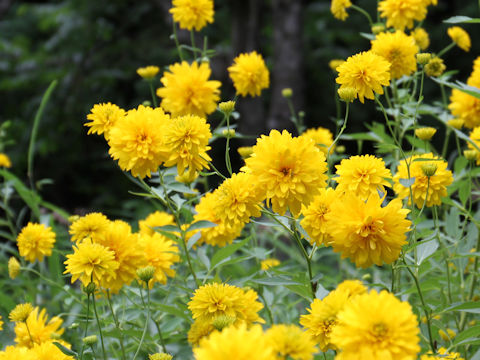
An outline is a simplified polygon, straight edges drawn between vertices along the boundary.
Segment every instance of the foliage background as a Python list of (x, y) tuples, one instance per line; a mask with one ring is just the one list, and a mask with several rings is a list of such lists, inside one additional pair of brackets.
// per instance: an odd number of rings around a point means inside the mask
[[(28, 142), (34, 115), (43, 93), (53, 79), (59, 79), (59, 84), (45, 112), (40, 127), (36, 152), (36, 179), (52, 179), (52, 184), (44, 183), (41, 193), (45, 199), (75, 213), (102, 209), (107, 215), (128, 218), (136, 201), (127, 192), (133, 187), (107, 153), (107, 146), (101, 137), (87, 136), (83, 124), (90, 109), (95, 103), (111, 101), (125, 108), (132, 108), (149, 98), (148, 85), (135, 74), (136, 67), (153, 64), (165, 67), (177, 60), (171, 33), (170, 1), (114, 1), (66, 0), (40, 2), (18, 1), (4, 1), (0, 3), (0, 122), (12, 121), (6, 136), (15, 143), (4, 149), (12, 159), (17, 176), (25, 176)], [(213, 62), (213, 77), (222, 81), (222, 100), (233, 98), (232, 86), (226, 74), (226, 69), (239, 50), (254, 47), (266, 57), (274, 79), (280, 75), (273, 65), (297, 57), (301, 65), (289, 74), (295, 93), (295, 101), (299, 110), (305, 110), (307, 125), (334, 128), (330, 117), (335, 115), (334, 82), (335, 74), (328, 68), (328, 61), (334, 58), (343, 58), (369, 47), (368, 40), (358, 36), (359, 31), (368, 31), (366, 19), (351, 10), (348, 25), (333, 18), (329, 12), (330, 0), (307, 1), (257, 0), (250, 1), (216, 0), (215, 22), (203, 31), (218, 53)], [(439, 6), (430, 8), (425, 26), (431, 37), (431, 51), (438, 51), (448, 44), (447, 27), (442, 21), (452, 15), (478, 16), (477, 1), (439, 1)], [(292, 26), (275, 20), (275, 16), (289, 11), (294, 2), (298, 8), (298, 16), (289, 19), (301, 34), (300, 51), (283, 53), (283, 60), (275, 52), (274, 37)], [(480, 52), (480, 44), (475, 38), (475, 24), (463, 24), (474, 40), (471, 51), (466, 53), (456, 48), (445, 56), (447, 68), (459, 70), (458, 79), (465, 80), (471, 70), (473, 60)], [(270, 90), (258, 101), (243, 100), (242, 114), (250, 111), (260, 115), (251, 120), (264, 132), (273, 124), (265, 114), (273, 114), (271, 107), (279, 103), (278, 95)], [(374, 102), (352, 104), (352, 117), (348, 132), (364, 131), (363, 123), (377, 119), (382, 114), (374, 111)], [(425, 94), (426, 100), (439, 97), (435, 86), (427, 80)], [(377, 1), (362, 0), (361, 5), (373, 12)], [(291, 127), (286, 118), (274, 123), (279, 127)], [(347, 142), (347, 149), (354, 154), (357, 145)], [(224, 144), (218, 143), (218, 152), (222, 153)], [(188, 38), (183, 33), (183, 42), (188, 44)]]

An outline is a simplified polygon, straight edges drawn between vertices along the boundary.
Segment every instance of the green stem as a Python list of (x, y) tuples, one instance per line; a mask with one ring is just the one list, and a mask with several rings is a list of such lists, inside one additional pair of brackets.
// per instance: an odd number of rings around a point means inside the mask
[(335, 138), (333, 142), (329, 147), (327, 153), (327, 173), (328, 181), (330, 181), (330, 170), (331, 160), (330, 156), (331, 152), (334, 148), (335, 147), (346, 128), (349, 114), (349, 102), (346, 102), (346, 106), (345, 113), (344, 121), (340, 130), (340, 131)]
[(443, 49), (438, 53), (437, 52), (436, 57), (440, 57), (450, 50), (456, 45), (455, 42), (452, 42)]
[[(87, 308), (86, 321), (84, 333), (84, 339), (87, 335), (88, 327), (89, 323), (89, 319), (90, 301), (90, 294), (87, 294)], [(81, 349), (80, 356), (80, 360), (83, 358), (83, 355), (85, 344), (83, 344)]]
[(445, 138), (442, 150), (442, 158), (445, 158), (446, 156), (447, 151), (448, 147), (448, 141), (451, 133), (451, 129), (448, 127), (447, 126)]
[(230, 141), (230, 112), (229, 114), (225, 114), (227, 126), (226, 144), (225, 155), (225, 161), (227, 170), (231, 177), (232, 173), (232, 169), (230, 155), (230, 145), (229, 147)]
[(33, 347), (35, 343), (31, 334), (27, 321), (28, 319), (24, 321), (27, 331), (28, 334)]
[(191, 44), (193, 49), (194, 61), (196, 61), (197, 57), (197, 50), (195, 42), (195, 34), (193, 28), (190, 32)]
[(158, 105), (156, 95), (154, 90), (153, 81), (154, 80), (149, 80), (149, 85), (152, 98), (153, 104), (155, 108), (159, 106)]
[(97, 324), (99, 331), (102, 349), (103, 355), (104, 360), (106, 360), (107, 359), (106, 354), (103, 336), (103, 332), (102, 331), (100, 322), (97, 311), (96, 305), (95, 294), (92, 294), (93, 304), (94, 312)]
[(367, 19), (369, 23), (370, 27), (371, 29), (373, 25), (373, 22), (370, 15), (363, 9), (357, 6), (352, 4), (351, 7), (353, 9), (364, 15)]
[(184, 60), (183, 55), (178, 39), (176, 25), (174, 21), (173, 23), (173, 35), (177, 50), (177, 51), (179, 55), (180, 60), (182, 61)]
[(134, 355), (133, 360), (135, 360), (143, 344), (150, 319), (150, 293), (149, 288), (147, 283), (146, 289), (147, 293), (147, 302), (146, 306), (147, 314), (143, 332), (137, 349)]
[(162, 333), (161, 329), (158, 323), (158, 322), (153, 319), (152, 319), (157, 329), (157, 331), (159, 335), (160, 342), (163, 350), (163, 352), (167, 353), (166, 345), (165, 344)]
[(312, 280), (313, 278), (311, 263), (311, 260), (308, 254), (303, 245), (297, 229), (296, 226), (296, 221), (294, 220), (292, 221), (291, 222), (291, 229), (293, 233), (293, 236), (301, 252), (307, 263), (307, 267), (308, 271), (309, 281), (312, 294), (312, 299), (315, 299), (315, 287)]
[(117, 316), (116, 316), (112, 306), (110, 294), (109, 290), (107, 290), (107, 299), (109, 307), (113, 317), (116, 329), (119, 331), (119, 340), (121, 348), (122, 354), (122, 360), (126, 360), (125, 350), (123, 342), (123, 337), (124, 339), (123, 333), (120, 327)]

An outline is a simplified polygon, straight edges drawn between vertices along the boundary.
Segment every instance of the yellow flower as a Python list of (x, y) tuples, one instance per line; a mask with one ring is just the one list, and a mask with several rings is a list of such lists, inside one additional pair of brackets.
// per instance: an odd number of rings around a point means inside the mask
[(253, 147), (251, 146), (245, 147), (239, 147), (237, 150), (237, 151), (242, 158), (245, 159), (249, 157), (250, 157), (253, 152)]
[(173, 356), (166, 353), (157, 353), (149, 355), (149, 360), (172, 360)]
[(371, 41), (372, 46), (371, 51), (376, 54), (381, 56), (387, 60), (391, 65), (390, 69), (391, 79), (397, 79), (405, 75), (409, 75), (416, 71), (417, 67), (416, 55), (418, 52), (418, 48), (413, 37), (407, 35), (402, 31), (398, 30), (394, 33), (385, 32), (377, 35), (375, 39)]
[(334, 71), (336, 71), (337, 67), (344, 63), (346, 61), (342, 59), (333, 59), (329, 61), (329, 67)]
[(220, 111), (226, 115), (230, 115), (235, 109), (236, 102), (234, 101), (225, 101), (227, 102), (223, 102), (219, 103), (218, 107)]
[(411, 32), (411, 36), (413, 37), (416, 44), (419, 48), (420, 50), (424, 50), (428, 48), (430, 44), (430, 41), (428, 33), (423, 28), (419, 27), (418, 27)]
[(104, 214), (100, 213), (94, 212), (78, 218), (70, 225), (69, 232), (71, 236), (71, 240), (77, 242), (77, 243), (82, 241), (85, 239), (90, 239), (94, 241), (98, 238), (102, 237), (108, 229), (110, 221)]
[(352, 87), (342, 87), (337, 90), (337, 91), (339, 98), (345, 102), (349, 103), (354, 101), (356, 99), (357, 95), (357, 89), (356, 89)]
[(330, 212), (330, 206), (338, 197), (338, 195), (333, 188), (328, 188), (324, 189), (320, 189), (320, 194), (314, 197), (313, 201), (308, 206), (302, 205), (302, 213), (304, 216), (300, 223), (310, 237), (310, 242), (313, 246), (314, 242), (319, 246), (322, 244), (327, 245), (331, 241), (331, 237), (328, 232), (328, 227), (326, 223), (326, 214)]
[(137, 74), (143, 78), (143, 79), (150, 80), (154, 78), (158, 73), (160, 70), (161, 69), (157, 66), (145, 66), (147, 67), (142, 67), (137, 69)]
[(316, 341), (319, 346), (321, 351), (325, 352), (329, 349), (333, 349), (336, 350), (338, 348), (331, 342), (331, 332), (337, 325), (337, 315), (344, 307), (349, 300), (350, 297), (348, 292), (333, 290), (323, 300), (315, 299), (310, 305), (310, 309), (306, 310), (310, 313), (306, 315), (301, 315), (300, 320), (300, 324), (306, 328), (308, 334)]
[(459, 353), (453, 352), (448, 352), (446, 348), (442, 347), (438, 349), (438, 353), (434, 356), (430, 350), (427, 354), (421, 356), (420, 360), (464, 360)]
[(90, 114), (87, 115), (87, 120), (91, 121), (84, 124), (84, 126), (90, 127), (87, 134), (95, 134), (95, 133), (99, 135), (104, 134), (105, 139), (108, 140), (109, 136), (110, 129), (121, 119), (125, 116), (125, 111), (116, 105), (109, 102), (94, 105), (94, 107), (90, 110)]
[(349, 87), (355, 89), (360, 102), (364, 103), (364, 98), (370, 99), (374, 99), (374, 93), (383, 94), (383, 90), (382, 86), (386, 86), (390, 84), (390, 63), (382, 57), (375, 54), (370, 51), (360, 53), (352, 56), (347, 59), (345, 63), (337, 67), (338, 75), (336, 82), (341, 85), (340, 89)]
[(262, 261), (261, 262), (261, 270), (263, 270), (265, 271), (273, 267), (280, 265), (280, 261), (278, 259), (274, 258), (269, 258)]
[(133, 176), (142, 178), (151, 176), (151, 172), (155, 172), (165, 159), (162, 149), (164, 143), (163, 134), (170, 120), (168, 115), (166, 115), (160, 107), (154, 109), (141, 105), (136, 109), (130, 110), (124, 118), (117, 122), (110, 132), (109, 144), (110, 148), (109, 153), (114, 160), (118, 160), (121, 169), (127, 171), (131, 171)]
[(442, 59), (438, 57), (432, 57), (425, 66), (424, 69), (427, 76), (434, 77), (438, 77), (442, 75), (446, 68), (446, 67)]
[(187, 168), (190, 173), (200, 171), (204, 168), (209, 169), (208, 161), (212, 161), (207, 152), (211, 147), (207, 145), (211, 137), (210, 126), (204, 118), (192, 115), (187, 115), (172, 119), (168, 126), (164, 129), (164, 145), (163, 149), (166, 160), (164, 166), (169, 167), (176, 165), (178, 170), (178, 174), (182, 176)]
[(467, 81), (467, 84), (475, 87), (480, 88), (480, 56), (478, 56), (475, 60), (473, 66), (473, 70), (470, 76)]
[(12, 279), (14, 279), (19, 275), (21, 266), (17, 259), (14, 257), (10, 257), (9, 261), (8, 262), (8, 267), (9, 277)]
[(34, 309), (31, 303), (26, 303), (22, 304), (18, 304), (9, 314), (9, 319), (14, 322), (22, 322), (26, 321), (30, 314)]
[(272, 204), (273, 210), (281, 215), (285, 214), (287, 207), (295, 217), (300, 213), (302, 204), (307, 205), (312, 201), (314, 196), (319, 193), (319, 189), (326, 186), (326, 167), (325, 156), (315, 145), (314, 141), (305, 137), (294, 137), (285, 130), (281, 133), (277, 130), (272, 130), (268, 136), (262, 135), (257, 141), (252, 155), (245, 160), (245, 167), (241, 169), (255, 177), (256, 186), (264, 192), (267, 202)]
[(338, 285), (336, 291), (339, 291), (346, 292), (350, 298), (353, 296), (359, 295), (363, 294), (367, 292), (367, 289), (360, 280), (346, 280), (344, 281)]
[(425, 141), (429, 141), (435, 134), (437, 130), (435, 128), (429, 127), (423, 127), (415, 129), (415, 135), (420, 139)]
[(187, 337), (188, 342), (193, 346), (197, 346), (203, 338), (209, 335), (214, 331), (215, 331), (215, 327), (213, 326), (211, 321), (201, 321), (195, 320), (191, 326), (188, 332)]
[[(47, 341), (49, 342), (44, 342), (40, 344), (35, 344), (32, 349), (32, 353), (36, 355), (36, 360), (74, 360), (74, 357), (66, 355), (55, 345), (54, 346), (53, 341)], [(68, 348), (70, 348), (69, 344), (60, 341), (60, 343)]]
[(215, 192), (213, 193), (208, 193), (200, 199), (199, 203), (195, 208), (196, 213), (193, 218), (195, 222), (203, 220), (209, 221), (217, 225), (213, 227), (205, 228), (201, 228), (201, 238), (196, 244), (197, 246), (206, 243), (213, 246), (218, 246), (222, 247), (231, 242), (240, 235), (242, 228), (243, 230), (244, 223), (238, 223), (238, 226), (232, 226), (232, 224), (227, 224), (220, 216), (218, 206), (219, 196), (219, 192)]
[(167, 277), (173, 277), (175, 274), (175, 270), (171, 267), (180, 260), (178, 247), (176, 245), (173, 241), (158, 233), (154, 233), (152, 236), (144, 234), (139, 236), (139, 243), (144, 252), (146, 259), (146, 264), (153, 266), (155, 269), (154, 277), (149, 282), (148, 287), (152, 288), (154, 283), (158, 282), (165, 285), (167, 281)]
[(363, 155), (361, 156), (353, 156), (348, 159), (343, 159), (340, 164), (336, 166), (338, 177), (333, 178), (338, 184), (336, 190), (338, 194), (344, 193), (354, 194), (362, 199), (366, 199), (372, 194), (378, 194), (378, 192), (386, 193), (385, 186), (391, 187), (388, 181), (392, 179), (391, 171), (386, 168), (383, 159), (370, 155)]
[[(30, 348), (34, 347), (35, 344), (41, 344), (49, 341), (53, 338), (58, 338), (64, 331), (61, 327), (63, 321), (60, 317), (55, 316), (48, 320), (48, 316), (45, 309), (40, 310), (37, 306), (29, 315), (26, 321), (26, 324), (23, 322), (17, 322), (15, 325), (15, 332), (16, 336), (15, 341), (19, 346), (24, 346)], [(28, 330), (26, 325), (28, 325)]]
[(253, 97), (260, 96), (261, 90), (269, 87), (269, 72), (261, 55), (254, 51), (253, 52), (241, 54), (234, 59), (234, 64), (228, 68), (229, 75), (233, 82), (237, 95), (245, 96), (249, 95)]
[(400, 1), (396, 0), (383, 0), (379, 2), (378, 9), (382, 18), (387, 18), (387, 27), (393, 27), (399, 30), (403, 30), (406, 28), (412, 29), (414, 20), (421, 21), (425, 19), (427, 12), (427, 5), (424, 0), (404, 0)]
[[(311, 138), (315, 143), (320, 150), (327, 156), (328, 151), (329, 147), (333, 144), (333, 135), (330, 130), (322, 127), (313, 128), (307, 129), (304, 133), (299, 136), (304, 137)], [(333, 147), (330, 153), (334, 151)]]
[(0, 351), (0, 360), (13, 360), (11, 359), (20, 360), (38, 360), (33, 350), (23, 347), (11, 346), (7, 346), (4, 351)]
[(453, 27), (448, 28), (447, 33), (448, 35), (451, 39), (458, 47), (467, 52), (470, 50), (471, 46), (471, 40), (469, 34), (463, 29), (457, 26), (453, 26)]
[(464, 121), (464, 126), (471, 129), (475, 127), (480, 126), (480, 99), (465, 93), (457, 89), (453, 89), (452, 94), (450, 98), (450, 103), (448, 107), (451, 111), (454, 116), (459, 118)]
[(4, 323), (2, 318), (0, 314), (0, 331), (3, 330), (3, 325)]
[(211, 74), (211, 70), (208, 63), (200, 63), (194, 62), (190, 65), (184, 61), (180, 64), (178, 63), (171, 65), (168, 72), (164, 72), (161, 82), (164, 87), (157, 89), (157, 94), (162, 100), (161, 105), (164, 110), (171, 113), (172, 117), (187, 115), (195, 115), (203, 117), (215, 111), (220, 97), (220, 89), (221, 84), (219, 81), (209, 80)]
[(382, 199), (376, 194), (371, 194), (367, 201), (352, 194), (348, 193), (331, 205), (331, 211), (326, 215), (329, 232), (333, 239), (330, 244), (335, 252), (340, 252), (342, 258), (349, 258), (358, 267), (366, 268), (374, 264), (381, 266), (384, 262), (389, 264), (398, 259), (402, 247), (406, 242), (406, 234), (409, 230), (411, 223), (406, 217), (410, 210), (402, 208), (402, 203), (400, 199), (395, 199), (382, 208)]
[(352, 4), (350, 0), (332, 0), (330, 10), (331, 8), (331, 12), (335, 18), (336, 18), (343, 21), (347, 19), (348, 15), (346, 9), (348, 9)]
[(421, 65), (426, 65), (432, 59), (432, 55), (429, 53), (419, 53), (416, 55), (417, 63)]
[(263, 200), (257, 187), (251, 187), (255, 180), (252, 175), (245, 173), (239, 173), (237, 174), (232, 174), (231, 178), (226, 179), (215, 191), (215, 195), (217, 200), (216, 215), (220, 221), (233, 228), (236, 228), (249, 222), (250, 217), (257, 217), (261, 216), (259, 203)]
[[(479, 147), (480, 147), (480, 127), (475, 127), (471, 132), (469, 136), (470, 139)], [(480, 165), (480, 153), (472, 144), (468, 143), (468, 148), (475, 151), (476, 153), (476, 164), (479, 165)]]
[(305, 332), (295, 325), (277, 324), (279, 325), (272, 325), (272, 327), (266, 331), (265, 335), (270, 346), (277, 355), (278, 360), (292, 359), (295, 360), (313, 360), (313, 356), (317, 351), (314, 340)]
[(207, 338), (201, 341), (199, 346), (193, 349), (194, 357), (197, 360), (221, 360), (230, 359), (245, 360), (249, 359), (260, 360), (276, 360), (273, 350), (269, 345), (260, 325), (255, 325), (247, 329), (246, 325), (241, 325), (237, 327), (231, 326), (225, 329), (221, 332), (215, 331)]
[(461, 130), (464, 124), (464, 120), (459, 118), (454, 118), (447, 121), (447, 124), (455, 129), (460, 130)]
[(392, 294), (385, 291), (378, 292), (372, 290), (367, 294), (359, 295), (346, 304), (344, 309), (338, 315), (338, 325), (332, 330), (331, 340), (341, 351), (335, 358), (339, 360), (415, 360), (420, 349), (419, 342), (419, 332), (418, 323), (409, 303), (400, 301)]
[(110, 224), (103, 237), (97, 239), (96, 242), (102, 245), (109, 250), (113, 251), (118, 267), (115, 272), (117, 276), (103, 279), (100, 284), (104, 288), (108, 289), (113, 293), (117, 293), (123, 285), (129, 285), (136, 276), (136, 270), (144, 265), (146, 261), (144, 253), (138, 241), (138, 236), (131, 233), (131, 229), (129, 224), (119, 220), (110, 223)]
[(217, 316), (228, 316), (235, 319), (235, 324), (245, 323), (249, 325), (255, 322), (265, 322), (258, 315), (258, 311), (263, 308), (263, 304), (257, 301), (257, 293), (251, 289), (247, 291), (232, 285), (213, 283), (204, 285), (195, 290), (194, 294), (190, 301), (187, 305), (192, 314), (194, 321), (212, 322)]
[(10, 158), (4, 153), (0, 153), (0, 167), (11, 168), (12, 166), (12, 164)]
[(140, 234), (150, 235), (151, 237), (155, 232), (154, 228), (169, 225), (174, 225), (174, 216), (165, 212), (160, 211), (156, 211), (149, 215), (143, 220), (139, 220), (139, 230)]
[(456, 335), (456, 333), (454, 330), (447, 328), (446, 331), (445, 331), (441, 329), (438, 332), (438, 333), (442, 339), (446, 342), (448, 342), (452, 340)]
[(22, 230), (17, 239), (17, 243), (20, 256), (24, 257), (28, 261), (32, 263), (37, 259), (41, 262), (45, 256), (51, 256), (53, 246), (56, 240), (56, 236), (51, 227), (47, 227), (42, 224), (29, 223)]
[(73, 247), (74, 253), (66, 255), (67, 259), (64, 263), (66, 267), (64, 274), (68, 273), (72, 275), (71, 283), (72, 283), (79, 279), (86, 287), (90, 282), (94, 282), (97, 285), (111, 278), (115, 278), (119, 265), (117, 261), (115, 261), (115, 255), (113, 251), (97, 243), (86, 242), (82, 242)]
[(213, 0), (173, 0), (172, 3), (173, 7), (169, 11), (173, 16), (173, 20), (178, 23), (181, 29), (192, 30), (194, 27), (196, 31), (200, 31), (208, 23), (213, 23), (214, 9), (214, 5)]
[[(400, 179), (407, 181), (410, 179), (415, 180), (411, 186), (414, 202), (418, 208), (422, 208), (426, 198), (426, 206), (441, 205), (441, 198), (447, 195), (447, 191), (446, 187), (453, 182), (452, 172), (447, 169), (448, 163), (438, 158), (431, 153), (426, 154), (415, 155), (400, 162), (394, 180), (394, 190), (398, 195), (400, 199), (410, 197), (410, 192), (409, 187), (401, 184)], [(428, 177), (423, 173), (422, 168), (429, 161), (414, 161), (417, 159), (432, 159), (432, 162), (438, 166), (434, 176)], [(407, 167), (408, 162), (409, 168), (410, 177), (408, 176)], [(428, 198), (427, 195), (427, 186), (428, 188)]]

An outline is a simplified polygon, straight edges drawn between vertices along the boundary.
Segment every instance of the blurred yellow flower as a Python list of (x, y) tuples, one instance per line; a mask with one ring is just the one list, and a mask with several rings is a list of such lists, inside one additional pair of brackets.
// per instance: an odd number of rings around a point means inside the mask
[(249, 95), (253, 97), (260, 96), (262, 89), (268, 88), (270, 83), (269, 77), (269, 73), (262, 56), (255, 51), (248, 53), (242, 53), (234, 59), (234, 64), (228, 68), (229, 75), (233, 82), (237, 95), (245, 96)]
[(344, 63), (346, 61), (343, 59), (333, 59), (329, 61), (329, 67), (334, 71), (336, 71), (337, 67)]
[(448, 28), (447, 33), (448, 35), (451, 39), (458, 47), (467, 52), (470, 50), (471, 46), (471, 40), (469, 35), (465, 30), (460, 27), (456, 26), (455, 26)]
[[(328, 151), (329, 147), (333, 144), (333, 136), (332, 132), (328, 129), (321, 127), (313, 128), (308, 129), (299, 136), (304, 137), (311, 138), (315, 143), (320, 150), (327, 156)], [(333, 153), (334, 149), (333, 147), (329, 153)]]
[(173, 16), (173, 20), (178, 23), (181, 29), (191, 30), (194, 29), (199, 31), (209, 23), (213, 23), (214, 9), (214, 4), (213, 0), (173, 0), (172, 3), (173, 7), (169, 11)]
[(425, 66), (424, 69), (427, 76), (433, 77), (437, 77), (441, 76), (444, 72), (446, 68), (446, 67), (442, 59), (438, 57), (432, 57)]
[(26, 322), (17, 322), (15, 325), (15, 332), (16, 336), (15, 341), (19, 346), (24, 346), (29, 348), (33, 348), (37, 344), (48, 342), (54, 337), (58, 338), (64, 331), (61, 327), (63, 320), (59, 317), (55, 316), (48, 320), (48, 316), (45, 309), (41, 310), (36, 306), (29, 315)]
[(328, 245), (331, 240), (331, 237), (328, 230), (326, 215), (330, 212), (330, 205), (338, 198), (338, 194), (331, 188), (322, 189), (321, 188), (319, 195), (315, 196), (312, 202), (308, 206), (302, 205), (302, 213), (305, 217), (301, 220), (300, 224), (310, 237), (310, 242), (313, 246), (314, 242), (319, 247), (321, 244)]
[(470, 129), (475, 127), (480, 126), (480, 99), (456, 89), (453, 89), (450, 99), (450, 103), (448, 107), (451, 111), (452, 115), (464, 121), (464, 126)]
[(139, 220), (139, 230), (140, 234), (153, 235), (155, 232), (155, 227), (159, 227), (167, 225), (174, 225), (174, 216), (165, 212), (161, 211), (155, 211), (147, 216), (144, 220)]
[(278, 360), (292, 359), (295, 360), (313, 360), (313, 356), (318, 350), (315, 341), (311, 338), (309, 334), (297, 326), (292, 324), (287, 325), (285, 324), (274, 324), (266, 331), (265, 335), (270, 346), (276, 355)]
[(217, 107), (217, 103), (220, 99), (220, 88), (221, 82), (209, 79), (211, 72), (209, 64), (204, 62), (200, 64), (194, 61), (191, 65), (184, 61), (181, 63), (177, 63), (170, 66), (168, 71), (164, 72), (163, 76), (160, 80), (164, 87), (157, 89), (156, 94), (162, 99), (161, 104), (162, 108), (174, 117), (186, 115), (195, 115), (203, 117), (215, 111)]
[(43, 260), (44, 256), (50, 256), (52, 252), (52, 249), (56, 240), (56, 236), (51, 227), (48, 227), (42, 224), (31, 223), (29, 222), (21, 231), (17, 238), (17, 243), (20, 256), (24, 257), (28, 261), (32, 263), (36, 260), (41, 261)]
[(161, 69), (157, 66), (145, 66), (147, 67), (142, 67), (137, 69), (137, 74), (143, 78), (143, 79), (150, 80), (154, 78), (158, 73), (160, 70)]
[(348, 14), (346, 10), (347, 9), (352, 5), (351, 1), (349, 0), (332, 0), (330, 10), (331, 8), (331, 12), (335, 18), (336, 18), (343, 21), (347, 19), (348, 18)]
[(198, 346), (201, 340), (209, 335), (214, 331), (215, 331), (215, 327), (213, 326), (211, 321), (195, 320), (192, 324), (188, 332), (187, 337), (188, 342), (193, 346)]
[(442, 347), (440, 347), (437, 352), (437, 354), (433, 355), (431, 351), (421, 356), (420, 360), (464, 360), (459, 353), (453, 352), (448, 352), (446, 348)]
[(34, 310), (32, 305), (30, 304), (32, 303), (24, 303), (22, 304), (17, 304), (13, 310), (9, 313), (9, 319), (14, 322), (22, 322), (26, 321), (30, 314)]
[(261, 263), (261, 270), (263, 270), (265, 271), (269, 269), (277, 266), (280, 265), (280, 261), (278, 259), (274, 258), (267, 258), (269, 259), (262, 260)]
[(4, 153), (0, 153), (0, 167), (11, 168), (12, 166), (12, 164), (10, 158)]
[(421, 50), (425, 50), (429, 47), (430, 43), (429, 35), (428, 34), (425, 30), (424, 28), (418, 27), (411, 32), (411, 36), (413, 37), (416, 44), (419, 48)]
[(14, 279), (19, 275), (21, 266), (17, 259), (14, 257), (10, 257), (9, 261), (8, 262), (8, 269), (9, 277), (12, 279)]
[[(469, 137), (480, 149), (480, 127), (475, 127), (471, 132), (469, 136)], [(475, 152), (476, 162), (477, 165), (480, 165), (480, 152), (470, 143), (468, 143), (468, 147), (470, 150)]]
[(415, 135), (420, 139), (425, 141), (429, 141), (434, 136), (437, 131), (435, 128), (429, 127), (422, 127), (415, 129)]
[(412, 29), (414, 25), (414, 20), (421, 21), (425, 19), (427, 12), (427, 3), (423, 0), (404, 0), (400, 1), (396, 0), (381, 0), (378, 5), (378, 9), (380, 13), (380, 18), (387, 18), (387, 27), (393, 27), (399, 30), (403, 30), (406, 28)]

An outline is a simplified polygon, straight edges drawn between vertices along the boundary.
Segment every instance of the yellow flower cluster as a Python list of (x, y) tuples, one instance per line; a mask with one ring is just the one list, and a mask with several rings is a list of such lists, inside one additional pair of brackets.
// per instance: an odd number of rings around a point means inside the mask
[(381, 0), (378, 5), (378, 9), (380, 13), (380, 17), (388, 19), (386, 23), (387, 27), (392, 27), (399, 30), (403, 30), (406, 28), (412, 29), (414, 25), (414, 20), (419, 22), (424, 20), (427, 14), (427, 6), (433, 3), (431, 0)]
[(28, 261), (32, 263), (36, 260), (41, 261), (43, 260), (44, 256), (51, 256), (53, 246), (56, 240), (56, 236), (51, 227), (48, 227), (42, 224), (29, 223), (21, 231), (17, 238), (17, 243), (20, 255)]
[(214, 14), (214, 5), (213, 0), (173, 0), (172, 3), (173, 7), (169, 10), (173, 16), (173, 20), (178, 23), (181, 29), (183, 29), (200, 31), (208, 23), (212, 23)]

